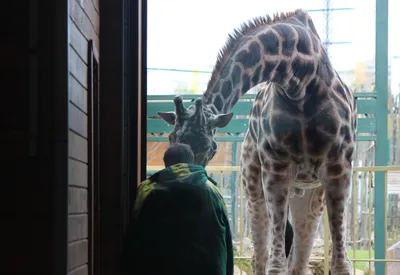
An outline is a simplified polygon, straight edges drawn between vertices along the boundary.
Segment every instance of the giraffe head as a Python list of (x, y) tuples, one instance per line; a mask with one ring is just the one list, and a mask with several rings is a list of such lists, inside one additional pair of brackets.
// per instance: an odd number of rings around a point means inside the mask
[(190, 106), (186, 109), (183, 104), (182, 97), (177, 95), (174, 99), (175, 108), (175, 112), (158, 112), (159, 116), (168, 123), (174, 126), (173, 130), (169, 135), (169, 144), (180, 143), (188, 144), (191, 148), (194, 154), (194, 163), (205, 167), (215, 155), (217, 151), (217, 144), (215, 138), (216, 129), (225, 127), (231, 120), (233, 116), (233, 113), (221, 114), (214, 114), (203, 102), (202, 98), (198, 98), (195, 100), (195, 104)]

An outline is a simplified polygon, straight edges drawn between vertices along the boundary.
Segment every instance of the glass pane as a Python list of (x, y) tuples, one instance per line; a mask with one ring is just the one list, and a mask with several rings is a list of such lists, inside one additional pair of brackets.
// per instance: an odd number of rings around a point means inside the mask
[[(359, 129), (357, 145), (354, 161), (355, 172), (346, 212), (346, 245), (350, 259), (374, 259), (374, 241), (383, 243), (384, 239), (374, 240), (375, 187), (385, 182), (375, 182), (376, 126), (380, 122), (376, 120), (376, 96), (360, 96), (360, 93), (375, 93), (375, 0), (332, 0), (329, 18), (324, 10), (326, 1), (318, 0), (299, 1), (287, 0), (276, 1), (254, 0), (210, 0), (198, 1), (176, 0), (150, 0), (148, 4), (148, 80), (149, 110), (155, 110), (154, 104), (164, 104), (169, 103), (172, 108), (167, 111), (174, 111), (172, 101), (174, 95), (183, 95), (190, 98), (183, 100), (187, 107), (191, 100), (202, 95), (206, 88), (219, 52), (232, 30), (251, 18), (278, 11), (290, 11), (300, 7), (308, 9), (317, 30), (322, 40), (329, 38), (328, 51), (334, 66), (342, 79), (359, 97)], [(239, 167), (243, 137), (246, 131), (238, 131), (241, 133), (217, 133), (218, 137), (229, 141), (218, 141), (218, 151), (207, 167), (209, 175), (217, 182), (227, 204), (235, 243), (236, 255), (244, 258), (235, 260), (239, 268), (245, 271), (249, 269), (249, 258), (252, 254), (252, 240), (246, 201), (241, 183)], [(400, 8), (400, 1), (390, 0), (389, 19), (389, 58), (388, 141), (390, 145), (390, 160), (388, 165), (400, 165), (400, 117), (399, 113), (400, 99), (400, 36), (397, 35), (400, 18), (396, 15)], [(400, 227), (398, 223), (399, 190), (399, 169), (387, 172), (387, 247), (399, 241)], [(162, 157), (168, 145), (168, 129), (161, 133), (148, 132), (147, 156), (148, 173), (150, 174), (163, 167)], [(311, 257), (313, 265), (323, 269), (324, 245), (325, 234), (329, 234), (324, 228), (324, 218), (322, 216)], [(362, 271), (367, 271), (375, 266), (373, 262), (355, 261), (354, 267)], [(233, 118), (247, 120), (251, 105), (246, 105), (239, 116)], [(147, 122), (152, 123), (159, 118), (156, 113), (150, 113)], [(254, 88), (246, 94), (254, 94), (258, 90)], [(251, 102), (253, 99), (242, 99), (241, 103)], [(385, 198), (376, 201), (383, 204)]]

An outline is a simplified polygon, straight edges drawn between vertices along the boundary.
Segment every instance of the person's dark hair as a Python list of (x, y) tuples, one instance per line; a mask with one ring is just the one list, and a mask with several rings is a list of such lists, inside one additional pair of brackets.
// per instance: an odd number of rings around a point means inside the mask
[(164, 160), (165, 166), (166, 167), (179, 163), (185, 163), (192, 164), (194, 161), (194, 155), (189, 145), (184, 144), (180, 143), (176, 143), (170, 145), (165, 152), (163, 160)]

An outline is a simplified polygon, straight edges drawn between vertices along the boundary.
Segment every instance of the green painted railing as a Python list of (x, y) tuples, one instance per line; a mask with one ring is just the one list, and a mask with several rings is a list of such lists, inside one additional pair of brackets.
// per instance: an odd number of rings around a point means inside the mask
[[(157, 112), (174, 111), (173, 95), (148, 95), (147, 112), (147, 133), (151, 133), (153, 136), (146, 137), (148, 142), (164, 142), (168, 141), (168, 134), (174, 127), (158, 117)], [(255, 97), (255, 94), (243, 95), (233, 108), (234, 118), (226, 128), (218, 129), (218, 133), (223, 134), (215, 138), (220, 142), (239, 142), (243, 141), (244, 135), (247, 132), (249, 119), (252, 103)], [(370, 116), (376, 114), (376, 99), (377, 93), (356, 93), (358, 113), (364, 117), (358, 118), (358, 130), (357, 141), (363, 141), (376, 140), (376, 131), (377, 127), (376, 118)], [(190, 106), (198, 95), (183, 95), (184, 105), (186, 107)]]

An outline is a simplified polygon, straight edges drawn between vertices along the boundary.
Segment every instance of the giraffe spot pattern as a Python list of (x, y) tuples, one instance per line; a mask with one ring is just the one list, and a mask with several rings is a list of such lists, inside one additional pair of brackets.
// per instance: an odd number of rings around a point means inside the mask
[(285, 147), (289, 150), (291, 154), (296, 155), (300, 155), (304, 153), (303, 150), (303, 139), (301, 134), (302, 128), (301, 122), (297, 119), (293, 119), (292, 124), (292, 129), (290, 135), (283, 140), (283, 143)]
[(232, 85), (230, 81), (225, 81), (222, 85), (221, 93), (224, 99), (226, 99), (231, 95), (232, 89)]
[(277, 61), (266, 61), (264, 67), (264, 69), (262, 73), (262, 80), (259, 82), (263, 82), (271, 80), (273, 70), (277, 67), (278, 63)]
[(279, 53), (279, 41), (277, 36), (271, 31), (268, 31), (264, 34), (262, 34), (258, 37), (261, 42), (263, 45), (264, 49), (264, 53), (268, 55), (278, 55)]
[(233, 97), (231, 102), (230, 105), (231, 109), (233, 107), (235, 103), (239, 100), (240, 94), (239, 93), (235, 93), (234, 97)]
[(353, 159), (354, 147), (349, 147), (351, 148), (348, 148), (345, 154), (345, 157), (349, 164), (350, 163), (351, 163)]
[(253, 105), (253, 106), (251, 110), (251, 115), (255, 118), (261, 117), (260, 116), (260, 108), (259, 103), (258, 105), (256, 101)]
[(272, 170), (276, 172), (282, 172), (288, 169), (289, 164), (284, 162), (273, 162), (272, 166)]
[(288, 66), (288, 62), (282, 59), (276, 68), (275, 74), (272, 79), (271, 81), (277, 83), (281, 83), (284, 79), (284, 77), (287, 73)]
[(335, 91), (346, 101), (347, 101), (347, 95), (343, 86), (338, 82), (334, 88)]
[(296, 19), (300, 22), (305, 26), (307, 26), (308, 25), (307, 16), (305, 13), (299, 13), (296, 17)]
[(288, 24), (304, 27), (305, 26), (304, 22), (303, 22), (298, 18), (291, 18), (287, 20), (284, 22)]
[(273, 29), (277, 32), (278, 32), (281, 37), (282, 41), (282, 45), (281, 50), (282, 48), (282, 54), (289, 57), (293, 55), (295, 47), (295, 35), (294, 31), (289, 25), (283, 24), (278, 24), (273, 26)]
[(315, 124), (315, 119), (314, 119), (307, 124), (305, 131), (305, 137), (307, 141), (307, 151), (308, 155), (313, 156), (319, 156), (324, 153), (323, 152), (327, 150), (328, 146), (333, 139), (333, 137), (320, 130)]
[(318, 36), (318, 33), (312, 20), (310, 19), (306, 20), (308, 21), (308, 26), (311, 31), (314, 35)]
[(315, 53), (319, 53), (320, 49), (320, 42), (318, 40), (317, 36), (313, 35), (310, 36), (313, 48), (313, 52)]
[(217, 94), (214, 100), (214, 104), (215, 108), (219, 111), (221, 111), (223, 107), (223, 102), (220, 96)]
[(327, 176), (330, 177), (335, 177), (340, 176), (343, 171), (342, 165), (338, 163), (334, 164), (329, 164), (327, 167)]
[(228, 76), (230, 72), (231, 66), (233, 62), (232, 60), (228, 60), (222, 71), (220, 75), (221, 80), (222, 79)]
[(337, 159), (342, 154), (343, 150), (342, 142), (337, 141), (333, 144), (332, 144), (327, 155), (327, 160), (329, 161), (333, 161)]
[(292, 26), (296, 31), (298, 36), (298, 40), (296, 46), (296, 48), (298, 52), (306, 55), (310, 55), (311, 53), (312, 43), (311, 43), (309, 35), (307, 29), (300, 27), (296, 26)]
[(319, 106), (320, 104), (328, 99), (326, 93), (320, 92), (319, 93), (320, 88), (315, 79), (314, 78), (306, 88), (306, 95), (304, 105), (304, 111), (303, 113), (305, 117), (305, 119), (308, 119), (314, 115), (316, 110), (315, 111), (315, 106)]
[(261, 54), (260, 47), (257, 42), (252, 42), (249, 46), (248, 50), (243, 50), (239, 52), (236, 56), (235, 61), (241, 63), (245, 69), (248, 68), (253, 68), (261, 59)]
[(242, 71), (242, 69), (237, 65), (235, 65), (232, 71), (231, 77), (233, 86), (234, 86), (238, 85), (241, 79)]
[(293, 60), (292, 65), (292, 70), (293, 76), (301, 80), (305, 79), (307, 76), (311, 76), (314, 74), (315, 66), (313, 62), (307, 60), (301, 59), (298, 57), (297, 57)]
[(250, 78), (247, 74), (243, 75), (242, 80), (243, 82), (241, 92), (242, 90), (242, 94), (243, 94), (250, 90), (251, 87)]
[(256, 86), (257, 85), (260, 83), (260, 78), (262, 67), (260, 64), (255, 70), (252, 77), (251, 76), (251, 80), (252, 86)]
[(340, 129), (340, 135), (343, 136), (345, 141), (349, 143), (352, 142), (352, 136), (350, 134), (350, 130), (348, 126), (346, 125), (342, 125)]
[(251, 120), (250, 123), (249, 131), (251, 136), (253, 140), (257, 141), (258, 139), (258, 134), (259, 132), (258, 125), (257, 121), (253, 120)]
[(332, 83), (332, 79), (335, 79), (333, 69), (330, 64), (329, 59), (328, 57), (325, 49), (322, 49), (322, 54), (320, 59), (318, 68), (317, 73), (320, 78), (324, 81), (328, 87), (331, 87)]
[(262, 119), (263, 125), (262, 123), (263, 127), (263, 131), (268, 135), (271, 135), (272, 132), (270, 122), (269, 124), (269, 119), (265, 117)]

